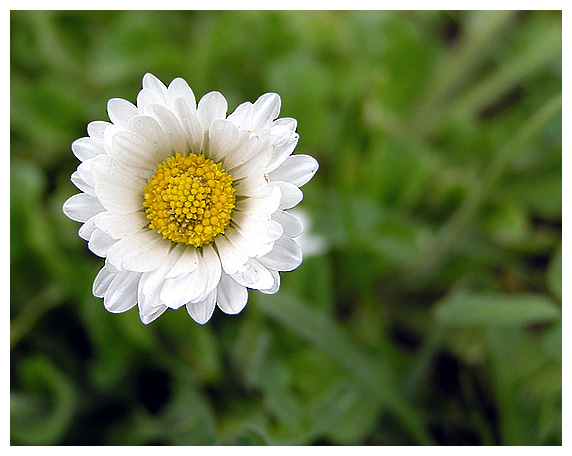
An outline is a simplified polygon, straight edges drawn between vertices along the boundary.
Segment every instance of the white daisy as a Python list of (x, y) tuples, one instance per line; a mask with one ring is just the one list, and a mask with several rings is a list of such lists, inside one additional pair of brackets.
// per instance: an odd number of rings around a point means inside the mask
[(153, 75), (146, 74), (135, 105), (123, 99), (111, 99), (107, 105), (110, 122), (96, 121), (87, 125), (88, 136), (72, 143), (72, 150), (81, 163), (70, 179), (83, 192), (69, 198), (62, 207), (70, 219), (84, 223), (78, 232), (95, 254), (107, 260), (94, 281), (93, 292), (110, 312), (124, 312), (137, 305), (142, 323), (149, 324), (168, 308), (177, 309), (184, 305), (192, 318), (200, 324), (206, 323), (212, 315), (216, 304), (225, 313), (236, 314), (246, 306), (249, 288), (275, 294), (280, 284), (279, 272), (294, 270), (302, 261), (301, 249), (294, 239), (302, 233), (302, 223), (287, 211), (302, 200), (301, 186), (310, 180), (318, 168), (317, 160), (307, 155), (291, 155), (298, 142), (295, 118), (278, 118), (281, 97), (272, 93), (261, 96), (255, 103), (245, 102), (227, 117), (227, 101), (220, 92), (207, 93), (197, 104), (192, 90), (182, 78), (176, 78), (167, 87)]

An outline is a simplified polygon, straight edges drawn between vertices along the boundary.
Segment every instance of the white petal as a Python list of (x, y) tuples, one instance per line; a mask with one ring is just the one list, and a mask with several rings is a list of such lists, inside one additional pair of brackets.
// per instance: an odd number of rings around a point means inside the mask
[(95, 192), (102, 205), (108, 210), (124, 214), (135, 212), (142, 208), (143, 198), (143, 187), (147, 182), (143, 179), (138, 177), (128, 170), (120, 166), (116, 161), (105, 155), (100, 155), (94, 159), (91, 169), (95, 184)]
[(250, 257), (262, 256), (268, 253), (273, 248), (273, 243), (265, 244), (260, 242), (260, 237), (246, 237), (239, 232), (239, 230), (233, 227), (233, 229), (229, 229), (225, 236), (231, 243), (236, 248), (243, 252)]
[(232, 278), (245, 287), (256, 289), (268, 289), (272, 287), (274, 283), (274, 280), (270, 272), (260, 263), (251, 257), (244, 270), (239, 273), (232, 275)]
[[(92, 165), (96, 159), (97, 158), (92, 159), (88, 159), (86, 160), (78, 166), (77, 171), (79, 178), (83, 180), (87, 185), (93, 188), (93, 193), (89, 193), (95, 196), (95, 181), (93, 178), (92, 169)], [(104, 156), (106, 154), (101, 154)]]
[(247, 177), (252, 177), (260, 181), (260, 179), (264, 179), (266, 169), (263, 162), (262, 163), (256, 159), (252, 159), (228, 171), (231, 176), (232, 176), (233, 180), (243, 179)]
[[(168, 242), (160, 238), (148, 243), (143, 247), (139, 246), (123, 258), (122, 263), (124, 268), (129, 271), (144, 272), (151, 271), (159, 267), (169, 253), (170, 245), (169, 240)], [(155, 235), (157, 233), (151, 233)]]
[(272, 294), (276, 293), (279, 289), (280, 285), (280, 276), (279, 272), (275, 270), (269, 269), (269, 271), (271, 274), (274, 280), (274, 282), (273, 286), (267, 289), (260, 289), (261, 292), (267, 294)]
[(272, 242), (262, 243), (259, 242), (257, 246), (252, 250), (254, 258), (258, 258), (262, 257), (267, 254), (273, 249), (275, 241), (270, 241)]
[(220, 260), (212, 247), (208, 246), (203, 248), (202, 254), (199, 254), (198, 263), (195, 270), (187, 274), (167, 279), (161, 291), (160, 296), (161, 302), (171, 308), (176, 309), (190, 302), (197, 302), (203, 300), (216, 286), (220, 280), (221, 270)]
[[(225, 233), (224, 236), (232, 245), (238, 252), (243, 252), (249, 258), (255, 256), (254, 252), (259, 243), (258, 240), (250, 240), (241, 235), (237, 229), (233, 228), (228, 228)], [(233, 269), (235, 266), (229, 266), (229, 269)], [(245, 263), (241, 264), (242, 267)]]
[(169, 141), (163, 129), (156, 119), (148, 115), (139, 115), (132, 118), (129, 125), (129, 130), (145, 140), (147, 144), (141, 147), (145, 147), (145, 153), (149, 155), (148, 161), (154, 165), (155, 170), (158, 163), (160, 163), (166, 158), (171, 155), (171, 149)]
[(107, 110), (110, 119), (113, 124), (119, 126), (126, 129), (132, 117), (139, 114), (137, 107), (128, 101), (123, 99), (117, 98), (113, 98), (108, 101)]
[(272, 172), (274, 170), (284, 162), (288, 156), (290, 156), (294, 150), (297, 144), (299, 139), (299, 134), (290, 132), (286, 135), (280, 137), (279, 141), (273, 144), (270, 158), (267, 165), (268, 172)]
[(265, 255), (272, 250), (274, 242), (282, 236), (283, 230), (282, 226), (277, 222), (271, 220), (270, 222), (265, 224), (260, 228), (249, 226), (244, 226), (242, 227), (236, 226), (238, 233), (244, 238), (250, 240), (250, 249), (249, 254), (257, 257)]
[(225, 119), (228, 105), (224, 96), (218, 92), (210, 92), (202, 97), (198, 104), (197, 111), (197, 116), (204, 130), (208, 131), (213, 120), (218, 119)]
[(109, 122), (101, 121), (93, 121), (88, 124), (87, 128), (88, 134), (91, 138), (96, 139), (103, 139), (104, 133), (107, 127), (111, 125)]
[(190, 303), (186, 304), (186, 308), (189, 314), (197, 323), (202, 324), (206, 324), (213, 314), (216, 302), (217, 290), (216, 288), (207, 295), (205, 299), (199, 302), (195, 303)]
[(234, 179), (234, 183), (236, 190), (236, 196), (260, 197), (267, 193), (268, 185), (263, 169), (254, 170), (251, 175), (246, 176), (241, 179)]
[(174, 103), (178, 98), (182, 98), (187, 100), (191, 105), (196, 107), (196, 99), (194, 94), (192, 90), (186, 81), (179, 77), (176, 78), (169, 84), (167, 92), (167, 97), (169, 101), (169, 108), (174, 110)]
[(243, 310), (247, 303), (248, 297), (248, 292), (246, 288), (235, 281), (233, 278), (226, 274), (222, 274), (220, 282), (217, 288), (217, 304), (222, 311), (228, 314), (237, 314)]
[(205, 133), (196, 115), (196, 107), (190, 103), (187, 99), (179, 98), (174, 102), (174, 111), (181, 125), (181, 126), (192, 152), (199, 155), (203, 150), (203, 144)]
[(87, 184), (81, 176), (79, 172), (76, 170), (73, 174), (72, 172), (71, 178), (70, 178), (72, 182), (77, 188), (83, 192), (95, 197), (95, 191), (93, 186)]
[(226, 119), (231, 122), (235, 125), (242, 130), (251, 130), (252, 119), (253, 107), (252, 103), (248, 102), (244, 102), (236, 108), (234, 112), (230, 114)]
[(179, 256), (178, 259), (166, 274), (166, 278), (174, 278), (182, 276), (191, 272), (197, 268), (199, 260), (197, 250), (195, 247), (189, 246), (179, 243), (175, 247)]
[(161, 291), (161, 301), (166, 305), (174, 309), (178, 308), (184, 304), (203, 301), (216, 287), (220, 281), (221, 271), (220, 261), (217, 254), (211, 246), (207, 246), (203, 247), (202, 258), (199, 253), (199, 262), (196, 270), (188, 274), (171, 279), (167, 279)]
[(165, 97), (161, 94), (149, 89), (143, 89), (138, 93), (137, 98), (137, 106), (141, 112), (148, 106), (154, 104), (165, 104)]
[(237, 202), (235, 207), (238, 215), (239, 212), (256, 217), (262, 217), (266, 219), (270, 219), (270, 217), (279, 207), (282, 197), (282, 195), (280, 187), (276, 185), (267, 185), (264, 194), (260, 196), (246, 198)]
[(83, 162), (105, 152), (101, 139), (96, 139), (89, 137), (86, 137), (75, 140), (72, 144), (71, 147), (74, 154), (79, 160)]
[(169, 253), (171, 246), (170, 241), (165, 240), (157, 233), (153, 231), (143, 231), (146, 235), (139, 238), (142, 243), (132, 247), (134, 249), (122, 258), (122, 264), (124, 268), (131, 271), (144, 272), (151, 271), (158, 268), (163, 262)]
[(95, 215), (104, 210), (98, 199), (96, 197), (83, 193), (79, 193), (70, 197), (63, 205), (63, 211), (67, 217), (75, 221), (84, 222)]
[(82, 225), (78, 231), (78, 236), (87, 241), (89, 241), (89, 240), (96, 228), (95, 223), (95, 219), (97, 215), (90, 218)]
[(107, 310), (113, 313), (125, 312), (133, 307), (137, 304), (137, 289), (141, 274), (135, 273), (119, 273), (112, 281), (104, 296), (104, 305)]
[(274, 93), (267, 93), (258, 98), (258, 99), (253, 105), (253, 109), (251, 129), (253, 131), (257, 131), (269, 127), (272, 122), (277, 118), (280, 111), (281, 103), (280, 97)]
[(189, 300), (199, 296), (201, 294), (204, 287), (203, 276), (204, 271), (203, 268), (197, 268), (197, 270), (187, 274), (173, 278), (166, 279), (164, 284), (160, 292), (160, 301), (169, 308), (177, 309), (186, 304)]
[(291, 155), (277, 168), (268, 175), (272, 181), (282, 181), (289, 182), (299, 187), (300, 187), (307, 183), (315, 174), (319, 166), (317, 161), (313, 157), (306, 155)]
[[(270, 242), (275, 240), (281, 235), (283, 230), (280, 224), (271, 220), (271, 214), (278, 209), (279, 199), (278, 187), (274, 187), (269, 194), (272, 198), (250, 198), (243, 200), (233, 213), (232, 218), (233, 226), (237, 227), (241, 233), (246, 237), (258, 237), (260, 242)], [(270, 233), (280, 232), (275, 236)], [(255, 201), (260, 204), (254, 204)]]
[(111, 283), (117, 274), (111, 271), (108, 267), (104, 266), (98, 273), (94, 280), (93, 287), (93, 294), (95, 297), (102, 298), (104, 297)]
[[(267, 148), (267, 143), (255, 136), (249, 137), (244, 134), (240, 139), (235, 150), (225, 156), (223, 162), (224, 169), (230, 173), (235, 180), (248, 175), (253, 169), (265, 167), (268, 159), (268, 155), (264, 153), (265, 147)], [(261, 172), (264, 174), (265, 169)]]
[(167, 306), (161, 305), (156, 307), (146, 306), (139, 304), (139, 313), (141, 321), (146, 325), (150, 323), (156, 319), (161, 315), (167, 310)]
[(282, 210), (279, 210), (272, 214), (272, 219), (275, 220), (282, 225), (283, 229), (283, 234), (288, 237), (293, 238), (298, 236), (302, 234), (303, 230), (303, 226), (301, 222), (297, 217), (290, 213)]
[(140, 272), (147, 272), (159, 268), (168, 254), (171, 247), (171, 242), (162, 238), (159, 234), (151, 230), (144, 229), (139, 232), (124, 238), (112, 246), (109, 250), (107, 259), (113, 266), (119, 270), (126, 270)]
[[(220, 162), (226, 156), (230, 154), (233, 150), (239, 146), (239, 140), (244, 141), (248, 137), (246, 133), (242, 136), (235, 125), (223, 119), (215, 119), (212, 123), (209, 130), (209, 158), (216, 162)], [(227, 172), (230, 169), (225, 167)]]
[(231, 243), (227, 237), (223, 235), (220, 235), (215, 238), (215, 244), (219, 255), (223, 270), (228, 274), (232, 274), (236, 273), (247, 263), (249, 256), (242, 250), (238, 249)]
[(273, 220), (271, 220), (269, 228), (267, 232), (263, 238), (260, 240), (266, 243), (267, 242), (273, 242), (279, 239), (283, 234), (283, 228), (281, 224)]
[(88, 248), (95, 254), (101, 257), (106, 257), (110, 248), (118, 241), (114, 239), (101, 230), (96, 228), (90, 236), (88, 244)]
[[(157, 159), (156, 161), (157, 150), (147, 141), (141, 136), (131, 131), (124, 130), (114, 132), (110, 139), (111, 145), (109, 149), (109, 154), (122, 165), (128, 168), (140, 177), (150, 177), (157, 166)], [(113, 130), (107, 130), (109, 133)]]
[(297, 123), (296, 119), (292, 118), (284, 117), (286, 118), (281, 118), (274, 121), (273, 125), (278, 126), (283, 126), (287, 128), (289, 130), (294, 132), (295, 131), (297, 127)]
[(178, 120), (173, 113), (163, 105), (153, 104), (146, 107), (145, 112), (155, 118), (163, 130), (168, 142), (170, 152), (183, 154), (188, 152), (189, 146), (187, 143), (185, 135)]
[(303, 198), (303, 194), (301, 190), (295, 185), (288, 182), (279, 181), (277, 182), (271, 182), (268, 187), (276, 187), (280, 188), (281, 192), (281, 198), (279, 208), (282, 209), (289, 209), (295, 206), (301, 202)]
[(167, 90), (166, 86), (156, 77), (150, 73), (146, 73), (143, 78), (142, 86), (144, 90), (149, 90), (153, 92), (159, 96), (165, 101)]
[(298, 244), (290, 238), (286, 236), (281, 236), (274, 244), (273, 250), (263, 257), (258, 259), (260, 263), (269, 269), (280, 271), (291, 271), (297, 268), (302, 263), (302, 252)]
[(219, 283), (222, 271), (222, 268), (219, 256), (211, 245), (203, 246), (202, 253), (203, 261), (207, 268), (207, 275), (205, 283), (205, 287), (203, 292), (202, 299), (204, 299)]
[(181, 250), (173, 249), (159, 268), (153, 271), (143, 273), (142, 277), (139, 284), (138, 295), (138, 300), (140, 304), (155, 307), (162, 305), (160, 298), (160, 292), (166, 280), (165, 275), (179, 258)]
[(269, 231), (271, 220), (269, 216), (267, 218), (237, 211), (233, 213), (232, 225), (231, 226), (236, 228), (245, 238), (257, 238), (259, 239), (264, 236)]
[(136, 233), (148, 225), (149, 221), (143, 211), (134, 212), (130, 214), (122, 214), (106, 211), (96, 215), (95, 220), (96, 226), (114, 239), (120, 239), (126, 236)]

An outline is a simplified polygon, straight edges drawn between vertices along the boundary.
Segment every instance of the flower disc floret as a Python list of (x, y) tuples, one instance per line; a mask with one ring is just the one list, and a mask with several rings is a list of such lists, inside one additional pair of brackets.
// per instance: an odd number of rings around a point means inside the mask
[(231, 220), (231, 214), (235, 204), (235, 190), (231, 176), (223, 170), (221, 163), (216, 163), (202, 155), (190, 154), (177, 155), (168, 158), (158, 166), (152, 178), (148, 179), (148, 185), (143, 188), (145, 195), (143, 204), (146, 209), (147, 217), (150, 221), (149, 228), (158, 231), (165, 239), (197, 247), (209, 244), (218, 235), (224, 232)]

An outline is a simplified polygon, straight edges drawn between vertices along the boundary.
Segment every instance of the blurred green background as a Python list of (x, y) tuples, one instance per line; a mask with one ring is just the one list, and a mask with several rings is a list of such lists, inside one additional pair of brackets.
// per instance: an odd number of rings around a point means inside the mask
[[(197, 12), (94, 11), (11, 11), (11, 442), (15, 445), (419, 445), (560, 445), (562, 440), (562, 117), (562, 24), (560, 11), (508, 12), (241, 11)], [(80, 225), (64, 217), (61, 204), (77, 191), (68, 178), (79, 164), (69, 149), (73, 140), (86, 135), (87, 122), (107, 119), (106, 102), (113, 96), (135, 101), (145, 72), (151, 72), (167, 83), (181, 75), (199, 97), (213, 89), (224, 93), (231, 109), (270, 90), (282, 95), (282, 116), (296, 117), (301, 138), (296, 151), (316, 157), (322, 167), (305, 189), (302, 207), (312, 222), (312, 233), (326, 248), (308, 257), (296, 271), (282, 275), (282, 289), (274, 297), (251, 291), (248, 307), (236, 317), (217, 311), (207, 326), (198, 326), (184, 310), (170, 311), (147, 327), (141, 323), (136, 309), (120, 315), (109, 314), (91, 292), (92, 281), (103, 263), (76, 234)]]

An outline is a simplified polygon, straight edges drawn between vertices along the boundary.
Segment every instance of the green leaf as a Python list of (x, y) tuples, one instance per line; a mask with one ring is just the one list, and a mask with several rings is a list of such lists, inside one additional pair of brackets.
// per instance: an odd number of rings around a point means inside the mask
[(10, 413), (11, 424), (10, 429), (12, 444), (37, 445), (49, 445), (58, 444), (71, 423), (74, 414), (76, 403), (76, 397), (74, 387), (65, 375), (46, 358), (41, 356), (27, 359), (20, 365), (21, 389), (11, 390)]
[[(176, 386), (173, 398), (169, 405), (167, 410), (161, 415), (161, 423), (165, 431), (170, 437), (170, 443), (173, 445), (212, 445), (216, 439), (216, 421), (214, 412), (204, 395), (197, 389), (191, 387), (183, 381), (179, 381)], [(192, 413), (189, 413), (189, 406), (192, 405)]]
[(369, 399), (368, 395), (363, 393), (351, 379), (344, 378), (337, 380), (319, 396), (310, 408), (310, 416), (308, 422), (308, 434), (315, 437), (325, 437), (334, 444), (348, 445), (354, 444), (364, 438), (379, 414), (379, 405)]
[(501, 331), (496, 328), (492, 328), (486, 332), (489, 350), (490, 372), (492, 380), (491, 390), (494, 394), (498, 416), (498, 427), (500, 431), (503, 445), (536, 445), (547, 444), (540, 439), (546, 438), (542, 429), (547, 423), (547, 419), (541, 415), (541, 410), (547, 403), (554, 402), (561, 403), (562, 376), (561, 361), (556, 361), (547, 355), (536, 333), (519, 328), (505, 328)]
[(298, 399), (289, 389), (290, 379), (290, 372), (284, 364), (274, 361), (267, 361), (261, 368), (259, 381), (265, 394), (265, 403), (272, 413), (277, 417), (279, 421), (289, 426), (296, 426), (300, 420), (302, 411), (302, 407)]
[(339, 381), (334, 384), (321, 395), (317, 399), (310, 409), (309, 426), (308, 433), (314, 437), (320, 437), (327, 433), (337, 422), (343, 414), (347, 412), (355, 401), (357, 397), (355, 386), (352, 382), (344, 381)]
[(432, 440), (427, 434), (419, 417), (404, 401), (399, 392), (394, 374), (386, 360), (375, 360), (348, 337), (344, 330), (340, 327), (326, 315), (312, 309), (309, 305), (296, 301), (283, 292), (281, 295), (265, 296), (259, 309), (308, 340), (327, 355), (331, 357), (355, 377), (356, 381), (370, 394), (372, 399), (394, 412), (403, 422), (412, 436), (421, 444), (431, 444)]
[(517, 204), (510, 202), (503, 202), (504, 204), (491, 208), (490, 212), (486, 213), (484, 217), (484, 223), (485, 227), (492, 237), (499, 245), (510, 247), (526, 239), (529, 233), (528, 216), (524, 208)]
[(241, 427), (231, 436), (225, 438), (217, 444), (223, 446), (260, 446), (273, 445), (274, 443), (269, 434), (263, 429), (256, 425), (251, 423), (247, 423)]
[(532, 294), (511, 295), (505, 294), (482, 293), (476, 294), (460, 293), (448, 297), (436, 304), (434, 311), (437, 321), (442, 325), (451, 327), (460, 326), (486, 326), (490, 327), (501, 326), (509, 326), (516, 327), (539, 323), (548, 323), (560, 319), (560, 311), (554, 303), (544, 296)]

